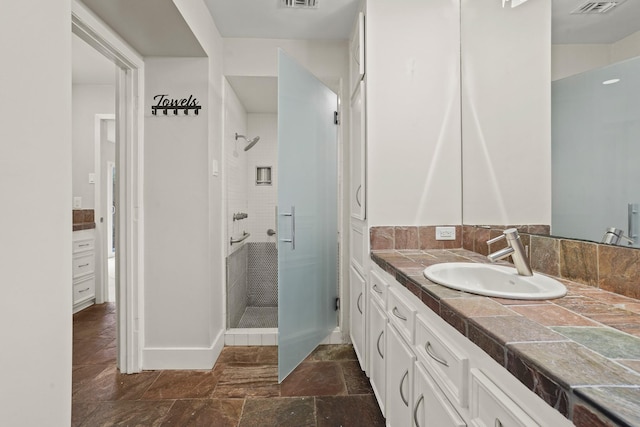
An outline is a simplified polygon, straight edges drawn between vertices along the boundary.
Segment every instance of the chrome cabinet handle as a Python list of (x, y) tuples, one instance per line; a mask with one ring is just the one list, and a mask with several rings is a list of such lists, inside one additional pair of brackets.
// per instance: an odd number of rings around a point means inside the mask
[(377, 286), (377, 284), (374, 284), (372, 289), (377, 293), (380, 294), (382, 294), (382, 290), (381, 292)]
[(499, 418), (496, 418), (494, 423), (494, 427), (503, 427), (503, 425), (501, 421), (500, 422)]
[(427, 341), (425, 345), (425, 349), (428, 355), (437, 362), (443, 365), (448, 367), (448, 362), (440, 357), (433, 353), (432, 348), (430, 341)]
[(84, 264), (77, 266), (80, 268), (89, 266), (89, 263)]
[(89, 287), (82, 290), (77, 291), (80, 293), (82, 293), (88, 291), (90, 289)]
[(407, 407), (409, 406), (408, 404), (408, 400), (409, 399), (405, 398), (403, 391), (403, 384), (405, 380), (408, 376), (408, 370), (406, 370), (400, 382), (399, 389), (400, 395), (403, 402)]
[(401, 314), (400, 313), (397, 307), (394, 307), (392, 311), (393, 314), (398, 318), (404, 321), (407, 321), (407, 318)]
[(359, 207), (363, 206), (362, 205), (359, 196), (362, 188), (362, 184), (360, 185), (359, 185), (356, 191), (356, 201)]
[(377, 340), (376, 346), (377, 348), (377, 350), (381, 358), (384, 359), (384, 355), (382, 353), (380, 349), (380, 341), (383, 336), (384, 332), (384, 329), (380, 334)]
[(84, 244), (80, 244), (79, 247), (85, 247), (91, 245), (88, 243)]
[(414, 408), (413, 416), (414, 422), (416, 427), (420, 427), (418, 419), (417, 420), (418, 409), (420, 405), (424, 399), (424, 395), (421, 395), (419, 399)]
[(363, 312), (360, 305), (361, 298), (362, 300), (363, 293), (361, 292), (358, 297), (357, 302), (357, 307), (360, 314), (363, 314)]
[(286, 213), (282, 213), (281, 215), (291, 217), (291, 238), (287, 239), (279, 239), (283, 242), (287, 243), (291, 243), (291, 249), (295, 251), (295, 228), (296, 230), (295, 223), (295, 206), (291, 206), (291, 212)]

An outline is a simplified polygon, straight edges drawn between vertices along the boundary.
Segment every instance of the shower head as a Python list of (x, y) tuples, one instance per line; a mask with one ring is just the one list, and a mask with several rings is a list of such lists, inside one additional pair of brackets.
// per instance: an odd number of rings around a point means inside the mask
[(244, 140), (248, 142), (248, 144), (244, 149), (244, 151), (248, 151), (250, 149), (259, 141), (260, 137), (258, 136), (250, 140), (245, 136), (244, 135), (240, 135), (236, 133), (235, 135), (235, 139), (241, 138), (246, 139)]

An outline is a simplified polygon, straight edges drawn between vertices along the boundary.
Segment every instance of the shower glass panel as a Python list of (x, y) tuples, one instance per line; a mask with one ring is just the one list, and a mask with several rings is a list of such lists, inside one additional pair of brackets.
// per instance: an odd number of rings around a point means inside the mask
[(335, 301), (337, 294), (337, 128), (333, 120), (337, 104), (337, 95), (306, 70), (285, 54), (279, 50), (278, 75), (278, 272), (279, 276), (278, 299), (279, 382), (283, 379), (330, 334), (337, 324)]

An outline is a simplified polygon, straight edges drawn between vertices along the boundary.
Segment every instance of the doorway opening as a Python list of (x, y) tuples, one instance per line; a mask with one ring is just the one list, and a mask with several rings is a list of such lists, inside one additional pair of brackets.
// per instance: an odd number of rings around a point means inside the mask
[[(116, 364), (121, 373), (141, 372), (141, 350), (139, 332), (143, 326), (140, 321), (142, 317), (139, 294), (142, 284), (142, 220), (137, 214), (142, 207), (142, 130), (139, 124), (144, 120), (137, 101), (141, 95), (144, 64), (142, 58), (127, 45), (87, 9), (75, 1), (72, 5), (72, 33), (113, 64), (111, 72), (115, 82), (114, 96), (115, 106), (112, 117), (95, 116), (96, 123), (94, 141), (101, 138), (99, 134), (108, 134), (108, 126), (104, 119), (110, 119), (114, 122), (112, 129), (114, 155), (111, 160), (117, 173), (111, 173), (112, 205), (116, 206), (115, 212), (109, 209), (110, 216), (105, 214), (103, 208), (107, 206), (107, 191), (94, 201), (96, 227), (100, 229), (100, 240), (96, 249), (104, 255), (96, 258), (96, 275), (100, 275), (101, 283), (96, 293), (96, 302), (101, 303), (109, 299), (109, 271), (107, 263), (108, 254), (113, 253), (113, 296), (116, 306), (115, 338)], [(88, 179), (97, 188), (101, 188), (109, 180), (107, 164), (102, 169), (94, 164)], [(110, 230), (112, 239), (110, 251), (107, 230), (109, 216), (114, 223)]]

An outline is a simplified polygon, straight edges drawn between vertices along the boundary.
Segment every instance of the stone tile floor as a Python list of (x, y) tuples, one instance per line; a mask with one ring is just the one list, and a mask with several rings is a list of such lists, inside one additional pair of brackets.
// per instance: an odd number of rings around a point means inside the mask
[(292, 427), (320, 426), (365, 427), (384, 426), (385, 422), (365, 374), (361, 371), (352, 347), (348, 345), (321, 346), (312, 354), (280, 385), (277, 381), (277, 347), (226, 347), (212, 370), (198, 370), (148, 371), (131, 375), (120, 374), (116, 367), (115, 320), (115, 306), (110, 303), (92, 306), (74, 315), (72, 426), (94, 427), (101, 426), (208, 426), (261, 427), (265, 426)]

